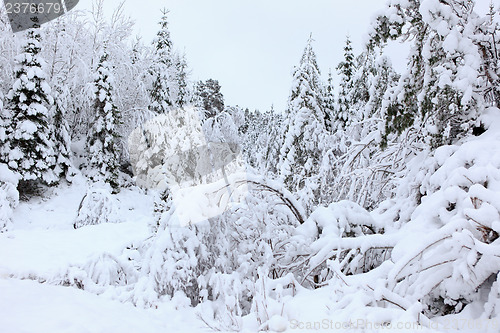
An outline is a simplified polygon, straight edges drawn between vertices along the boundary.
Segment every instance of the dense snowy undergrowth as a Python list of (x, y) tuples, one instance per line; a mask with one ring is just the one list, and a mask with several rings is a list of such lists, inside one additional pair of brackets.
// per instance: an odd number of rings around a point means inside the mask
[[(90, 187), (84, 177), (76, 176), (71, 185), (62, 185), (35, 199), (19, 202), (15, 189), (16, 178), (2, 172), (1, 222), (6, 226), (0, 236), (0, 326), (3, 332), (37, 331), (41, 332), (78, 331), (164, 331), (175, 327), (176, 331), (222, 330), (271, 331), (353, 330), (378, 331), (390, 328), (406, 331), (446, 331), (457, 328), (464, 331), (497, 332), (500, 326), (500, 286), (496, 280), (500, 267), (500, 118), (498, 109), (491, 109), (481, 118), (488, 131), (477, 137), (470, 137), (457, 145), (440, 147), (432, 153), (422, 152), (411, 160), (405, 177), (400, 179), (394, 197), (383, 202), (371, 213), (351, 201), (342, 201), (318, 208), (308, 218), (290, 193), (277, 183), (253, 175), (240, 179), (235, 175), (231, 180), (234, 186), (249, 185), (250, 191), (244, 202), (229, 206), (224, 215), (182, 228), (176, 221), (176, 209), (169, 197), (130, 187), (113, 196), (105, 189)], [(23, 319), (35, 313), (33, 321)]]

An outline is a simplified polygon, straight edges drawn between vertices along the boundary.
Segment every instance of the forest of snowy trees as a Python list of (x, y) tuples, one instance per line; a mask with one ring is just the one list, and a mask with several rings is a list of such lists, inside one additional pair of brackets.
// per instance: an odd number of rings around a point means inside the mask
[[(326, 315), (345, 323), (359, 317), (384, 325), (407, 320), (434, 330), (443, 316), (473, 315), (479, 331), (496, 331), (490, 322), (500, 317), (500, 49), (500, 7), (492, 3), (486, 16), (475, 11), (475, 0), (390, 0), (371, 23), (366, 44), (360, 54), (354, 54), (350, 36), (338, 48), (344, 59), (330, 68), (319, 68), (312, 34), (292, 74), (288, 103), (284, 110), (252, 110), (226, 105), (217, 78), (192, 82), (186, 54), (177, 50), (170, 35), (168, 10), (163, 10), (156, 38), (151, 46), (132, 36), (133, 24), (119, 5), (110, 19), (105, 17), (100, 0), (90, 12), (74, 11), (44, 26), (13, 35), (4, 14), (0, 28), (0, 237), (16, 230), (15, 213), (19, 206), (57, 194), (57, 189), (86, 181), (71, 228), (77, 230), (104, 223), (120, 223), (128, 212), (120, 210), (117, 195), (127, 189), (152, 198), (148, 236), (122, 247), (120, 255), (103, 254), (49, 275), (9, 272), (10, 276), (78, 288), (142, 307), (154, 307), (166, 299), (182, 297), (199, 310), (199, 319), (213, 330), (285, 331), (311, 301), (323, 304)], [(409, 44), (405, 70), (397, 72), (383, 51), (388, 42)]]

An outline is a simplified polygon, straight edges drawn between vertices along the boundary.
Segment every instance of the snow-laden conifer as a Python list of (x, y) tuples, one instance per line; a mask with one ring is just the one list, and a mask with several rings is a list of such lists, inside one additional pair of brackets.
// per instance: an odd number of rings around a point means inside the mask
[(119, 155), (117, 144), (118, 136), (117, 129), (120, 119), (120, 114), (114, 102), (114, 83), (112, 69), (108, 61), (108, 55), (105, 49), (96, 68), (94, 109), (95, 113), (94, 123), (87, 141), (87, 148), (89, 155), (88, 173), (90, 178), (95, 181), (103, 181), (111, 186), (116, 191), (118, 191)]
[(312, 48), (312, 38), (309, 38), (299, 65), (294, 69), (292, 87), (286, 114), (287, 120), (284, 143), (280, 151), (280, 172), (285, 183), (291, 191), (300, 193), (301, 199), (309, 204), (317, 198), (319, 184), (315, 178), (318, 174), (318, 170), (324, 149), (325, 139), (327, 132), (325, 123), (326, 117), (323, 107), (322, 95), (323, 89), (315, 53)]
[(21, 52), (15, 59), (15, 81), (7, 96), (7, 101), (5, 109), (2, 113), (2, 139), (1, 160), (8, 165), (10, 169), (20, 174), (22, 181), (35, 181), (50, 185), (57, 183), (58, 175), (54, 170), (57, 160), (54, 149), (55, 145), (51, 134), (49, 120), (49, 109), (53, 103), (53, 99), (51, 95), (51, 90), (44, 71), (45, 63), (40, 54), (41, 50), (41, 38), (39, 28), (28, 30), (22, 43)]
[(175, 84), (175, 75), (176, 65), (174, 61), (172, 49), (173, 45), (168, 27), (168, 11), (163, 9), (161, 19), (159, 23), (160, 29), (154, 42), (154, 51), (153, 62), (150, 69), (150, 72), (153, 78), (152, 88), (150, 92), (151, 102), (150, 109), (159, 114), (167, 112), (172, 106), (176, 105), (177, 88)]

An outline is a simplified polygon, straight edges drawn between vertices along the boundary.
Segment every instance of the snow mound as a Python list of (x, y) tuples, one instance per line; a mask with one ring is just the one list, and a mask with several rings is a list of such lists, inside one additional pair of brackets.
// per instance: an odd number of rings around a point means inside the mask
[(116, 204), (115, 199), (107, 189), (99, 189), (93, 188), (88, 191), (82, 200), (82, 201), (78, 210), (78, 215), (74, 223), (74, 228), (77, 229), (89, 225), (95, 225), (103, 223), (115, 223), (122, 222)]

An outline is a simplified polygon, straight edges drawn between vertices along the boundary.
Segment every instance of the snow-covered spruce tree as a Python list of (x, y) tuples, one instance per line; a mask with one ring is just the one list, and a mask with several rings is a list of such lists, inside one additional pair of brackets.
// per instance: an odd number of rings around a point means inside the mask
[[(327, 205), (335, 200), (352, 199), (351, 195), (345, 195), (353, 191), (342, 176), (341, 169), (347, 161), (353, 149), (360, 139), (360, 134), (363, 124), (361, 117), (362, 99), (367, 95), (366, 78), (362, 77), (358, 60), (362, 56), (357, 56), (355, 65), (350, 39), (347, 38), (344, 55), (345, 59), (337, 67), (340, 78), (340, 83), (338, 100), (334, 101), (332, 77), (330, 71), (323, 99), (326, 113), (331, 110), (332, 114), (329, 128), (331, 134), (328, 146), (323, 154), (319, 170), (320, 178), (323, 184), (331, 184), (324, 187), (318, 199), (321, 204)], [(354, 153), (351, 160), (355, 160), (361, 155)], [(352, 175), (346, 179), (349, 181), (353, 179)]]
[(245, 122), (244, 131), (242, 131), (242, 147), (247, 163), (251, 166), (258, 170), (259, 174), (268, 174), (272, 178), (276, 178), (278, 174), (278, 166), (280, 154), (280, 149), (284, 140), (283, 135), (283, 116), (279, 114), (272, 108), (264, 113), (257, 110), (253, 112), (245, 111)]
[(333, 131), (342, 130), (346, 128), (350, 119), (350, 109), (351, 103), (348, 96), (351, 94), (353, 87), (352, 79), (355, 71), (355, 59), (352, 48), (350, 38), (346, 36), (346, 40), (344, 48), (344, 60), (337, 65), (337, 70), (340, 77), (338, 98), (337, 103), (337, 108), (333, 123)]
[(391, 133), (400, 134), (412, 126), (418, 133), (418, 137), (428, 146), (433, 147), (453, 142), (471, 132), (476, 123), (478, 115), (485, 107), (485, 91), (495, 89), (494, 81), (487, 79), (491, 72), (487, 62), (489, 51), (494, 48), (489, 30), (486, 26), (487, 19), (479, 17), (474, 9), (475, 1), (469, 0), (452, 0), (448, 1), (426, 0), (412, 0), (407, 2), (390, 1), (384, 13), (378, 17), (371, 32), (372, 43), (381, 44), (389, 40), (412, 41), (407, 70), (401, 77), (398, 86), (389, 97), (389, 102), (384, 107), (386, 122), (384, 139)]
[(269, 111), (264, 113), (257, 110), (250, 112), (247, 108), (244, 115), (245, 119), (244, 126), (240, 129), (240, 133), (242, 145), (242, 148), (247, 164), (254, 168), (260, 172), (265, 174), (265, 152), (268, 147), (269, 129), (270, 115)]
[(312, 38), (309, 38), (299, 65), (294, 72), (291, 93), (288, 104), (286, 129), (284, 143), (280, 151), (280, 174), (288, 188), (293, 192), (298, 193), (306, 207), (311, 208), (319, 196), (319, 182), (317, 178), (320, 163), (324, 152), (327, 133), (325, 122), (326, 116), (323, 109), (322, 96), (323, 89), (315, 54), (312, 48)]
[(61, 178), (65, 177), (68, 181), (69, 172), (72, 167), (71, 160), (71, 138), (69, 134), (69, 126), (66, 117), (66, 109), (67, 101), (69, 98), (69, 90), (62, 84), (57, 85), (53, 91), (54, 103), (51, 111), (52, 135), (55, 143), (56, 165), (54, 172)]
[(362, 111), (370, 98), (370, 88), (372, 83), (372, 79), (376, 74), (376, 68), (375, 63), (377, 55), (374, 50), (367, 49), (362, 52), (356, 58), (354, 72), (352, 78), (352, 90), (348, 93), (352, 111), (353, 122), (357, 122), (363, 120), (363, 113)]
[(331, 70), (329, 70), (327, 82), (324, 88), (323, 97), (323, 107), (326, 117), (325, 125), (328, 131), (332, 131), (332, 127), (335, 114), (336, 107), (336, 103), (334, 93), (334, 87), (333, 78)]
[(387, 56), (381, 55), (374, 59), (372, 64), (373, 68), (372, 75), (368, 77), (368, 88), (369, 98), (364, 107), (364, 111), (362, 115), (362, 119), (371, 119), (375, 118), (377, 123), (381, 121), (382, 114), (381, 116), (382, 105), (384, 101), (384, 96), (386, 93), (390, 93), (391, 89), (396, 86), (399, 79), (399, 76), (394, 69), (390, 60)]
[[(374, 99), (370, 95), (374, 92), (374, 88), (376, 84), (384, 85), (382, 81), (378, 83), (374, 79), (377, 75), (378, 68), (376, 64), (377, 56), (375, 49), (371, 48), (367, 48), (355, 58), (354, 67), (350, 68), (353, 71), (349, 82), (341, 82), (344, 97), (347, 102), (344, 106), (348, 108), (348, 121), (344, 127), (344, 133), (340, 132), (339, 134), (344, 136), (344, 140), (349, 147), (354, 142), (359, 142), (364, 135), (365, 130), (372, 115), (366, 113), (365, 109), (369, 101)], [(342, 110), (342, 104), (338, 107)], [(373, 131), (372, 127), (369, 132)]]
[(25, 190), (39, 182), (48, 185), (57, 184), (58, 176), (54, 170), (56, 166), (56, 159), (54, 152), (54, 142), (50, 134), (49, 113), (48, 109), (53, 103), (50, 87), (46, 80), (44, 69), (45, 63), (40, 54), (41, 50), (41, 38), (39, 29), (35, 28), (27, 31), (25, 40), (22, 45), (22, 53), (16, 57), (15, 80), (13, 87), (8, 93), (6, 109), (2, 114), (4, 131), (2, 137), (1, 160), (21, 176), (21, 187), (28, 186)]
[[(369, 57), (358, 57), (372, 60), (363, 63), (358, 69), (354, 77), (354, 90), (360, 89), (359, 99), (353, 98), (352, 110), (356, 113), (355, 121), (345, 131), (339, 132), (350, 143), (341, 154), (335, 143), (325, 155), (321, 172), (321, 179), (334, 185), (330, 187), (331, 193), (323, 192), (322, 195), (326, 197), (325, 203), (345, 199), (353, 201), (367, 208), (372, 208), (381, 200), (391, 194), (392, 187), (388, 179), (394, 176), (393, 171), (402, 164), (394, 163), (400, 156), (393, 149), (391, 141), (391, 148), (384, 151), (380, 150), (381, 132), (380, 126), (383, 122), (381, 114), (381, 105), (385, 92), (390, 90), (397, 82), (398, 77), (387, 58), (383, 55), (373, 59)], [(334, 133), (334, 138), (338, 139), (338, 133)], [(368, 95), (368, 101), (364, 100)], [(333, 139), (334, 143), (339, 142)]]
[(261, 132), (262, 136), (261, 142), (262, 154), (260, 157), (260, 163), (265, 170), (276, 178), (279, 173), (280, 150), (284, 141), (285, 130), (284, 123), (285, 123), (283, 115), (275, 111), (273, 107), (265, 114), (268, 119), (266, 132), (264, 135), (264, 131)]
[(90, 178), (96, 182), (103, 181), (111, 186), (114, 191), (119, 191), (118, 177), (119, 169), (119, 152), (117, 146), (118, 135), (117, 130), (117, 126), (120, 121), (120, 115), (118, 110), (114, 103), (113, 87), (114, 83), (106, 49), (105, 48), (96, 69), (95, 90), (95, 100), (94, 104), (95, 116), (94, 124), (88, 137), (87, 144), (87, 148), (89, 155), (88, 173)]
[(188, 86), (188, 71), (187, 66), (186, 55), (184, 54), (181, 56), (177, 55), (175, 58), (176, 78), (178, 90), (177, 92), (176, 105), (180, 107), (184, 106), (189, 102), (190, 98), (190, 92)]
[(175, 66), (172, 49), (173, 45), (171, 39), (170, 33), (168, 29), (168, 10), (162, 10), (162, 16), (159, 23), (160, 29), (154, 42), (154, 46), (155, 50), (153, 64), (151, 65), (150, 72), (153, 77), (152, 87), (150, 93), (151, 102), (150, 109), (159, 114), (167, 112), (172, 106), (175, 106), (176, 102), (177, 88), (175, 82)]
[(195, 90), (194, 101), (195, 105), (205, 110), (205, 118), (215, 117), (216, 115), (224, 110), (224, 98), (221, 92), (221, 87), (218, 81), (213, 79), (209, 79), (204, 82), (200, 80), (196, 85)]

